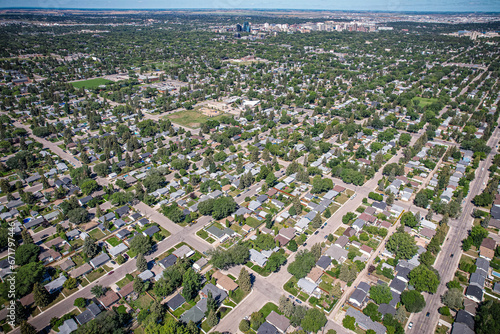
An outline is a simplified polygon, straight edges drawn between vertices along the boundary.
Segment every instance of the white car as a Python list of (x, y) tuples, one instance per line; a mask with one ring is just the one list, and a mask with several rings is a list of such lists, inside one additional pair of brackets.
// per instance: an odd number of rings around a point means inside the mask
[(408, 329), (411, 329), (413, 325), (413, 322), (410, 322), (408, 325)]

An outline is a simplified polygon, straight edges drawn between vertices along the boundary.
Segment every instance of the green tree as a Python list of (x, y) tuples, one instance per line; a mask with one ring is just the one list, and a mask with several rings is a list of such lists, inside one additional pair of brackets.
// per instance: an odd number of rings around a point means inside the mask
[(346, 315), (343, 320), (342, 322), (343, 326), (344, 327), (353, 331), (356, 330), (355, 323), (356, 321), (354, 317)]
[(392, 299), (392, 295), (391, 290), (388, 285), (382, 284), (378, 284), (380, 285), (375, 285), (370, 287), (370, 297), (375, 303), (380, 304), (385, 303), (385, 304), (389, 303)]
[(92, 258), (96, 256), (100, 251), (100, 247), (97, 245), (96, 240), (92, 237), (88, 236), (90, 237), (85, 238), (83, 246), (83, 252), (88, 258)]
[(20, 330), (21, 334), (37, 334), (38, 332), (34, 326), (30, 324), (26, 321), (24, 321), (21, 323)]
[(249, 293), (251, 290), (252, 286), (252, 282), (251, 277), (248, 271), (243, 267), (242, 267), (239, 274), (238, 280), (239, 286), (245, 293)]
[(40, 248), (39, 246), (32, 243), (30, 243), (24, 244), (24, 243), (18, 247), (15, 251), (15, 261), (17, 265), (23, 265), (27, 264), (31, 262), (37, 262), (38, 260), (38, 256), (40, 252)]
[(106, 290), (103, 286), (99, 285), (94, 285), (91, 289), (91, 293), (97, 298), (99, 298), (106, 294)]
[(81, 182), (79, 186), (83, 194), (88, 195), (90, 194), (99, 188), (99, 186), (97, 182), (95, 180), (91, 179), (86, 179)]
[(318, 309), (316, 308), (311, 308), (307, 310), (307, 311), (304, 318), (302, 319), (301, 324), (302, 327), (305, 331), (315, 333), (319, 331), (326, 323), (327, 319), (324, 313)]
[(209, 314), (208, 312), (207, 320), (206, 320), (208, 325), (211, 327), (213, 327), (217, 325), (219, 321), (217, 314), (215, 310), (210, 310)]
[(50, 302), (50, 298), (49, 294), (45, 288), (41, 286), (38, 282), (36, 282), (33, 287), (33, 296), (35, 304), (39, 307), (43, 307), (47, 306)]
[(140, 272), (147, 270), (148, 266), (147, 261), (142, 253), (140, 253), (137, 255), (136, 264), (137, 270)]
[(135, 292), (140, 294), (141, 293), (144, 291), (144, 287), (145, 285), (142, 279), (138, 276), (136, 276), (133, 283), (133, 289)]
[(474, 318), (475, 322), (475, 334), (483, 334), (500, 333), (500, 322), (498, 316), (500, 313), (500, 302), (496, 300), (489, 300), (481, 303)]
[(407, 233), (401, 232), (396, 232), (391, 236), (387, 242), (387, 246), (386, 247), (389, 251), (395, 255), (397, 259), (409, 259), (413, 257), (417, 252), (419, 250), (413, 237)]
[(409, 278), (409, 284), (413, 285), (417, 291), (425, 291), (431, 293), (435, 293), (439, 284), (440, 280), (436, 271), (431, 269), (425, 265), (421, 264), (410, 272), (408, 276)]
[(408, 226), (412, 228), (417, 226), (419, 222), (417, 220), (415, 216), (412, 212), (408, 211), (404, 213), (403, 214), (401, 217), (401, 224)]
[(81, 207), (70, 210), (68, 213), (68, 218), (71, 223), (76, 224), (82, 224), (87, 222), (91, 220), (90, 219), (88, 212), (85, 208)]
[(250, 330), (250, 322), (248, 320), (244, 319), (243, 318), (240, 322), (239, 326), (239, 330), (245, 333), (246, 332)]
[(413, 313), (417, 313), (419, 312), (425, 307), (426, 303), (423, 296), (417, 291), (415, 290), (405, 290), (401, 295), (401, 300), (407, 311)]
[(199, 274), (194, 271), (194, 269), (190, 268), (184, 273), (183, 280), (183, 289), (182, 294), (186, 300), (188, 302), (192, 300), (196, 297), (201, 286), (201, 283)]
[(152, 249), (152, 245), (151, 241), (149, 237), (142, 234), (138, 234), (138, 235), (134, 237), (130, 243), (130, 249), (134, 251), (138, 254), (146, 254)]
[(464, 296), (461, 290), (462, 289), (453, 288), (448, 290), (447, 290), (443, 296), (442, 295), (442, 300), (443, 304), (444, 304), (450, 308), (456, 310), (462, 309), (463, 306)]

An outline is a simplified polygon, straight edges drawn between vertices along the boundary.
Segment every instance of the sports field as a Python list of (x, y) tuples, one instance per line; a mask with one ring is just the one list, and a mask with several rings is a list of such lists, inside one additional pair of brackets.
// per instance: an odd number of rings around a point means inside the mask
[(93, 89), (99, 87), (100, 85), (104, 85), (113, 81), (101, 78), (94, 78), (96, 79), (92, 79), (74, 82), (70, 83), (76, 88), (80, 88)]

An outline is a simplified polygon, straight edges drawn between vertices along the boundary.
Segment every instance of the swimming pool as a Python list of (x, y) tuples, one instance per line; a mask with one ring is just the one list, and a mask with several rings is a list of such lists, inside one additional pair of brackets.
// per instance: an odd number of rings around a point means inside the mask
[(25, 218), (23, 221), (24, 225), (25, 224), (31, 221), (32, 218)]
[(496, 272), (497, 271), (492, 271), (492, 275), (497, 276), (495, 277), (500, 277), (500, 273)]

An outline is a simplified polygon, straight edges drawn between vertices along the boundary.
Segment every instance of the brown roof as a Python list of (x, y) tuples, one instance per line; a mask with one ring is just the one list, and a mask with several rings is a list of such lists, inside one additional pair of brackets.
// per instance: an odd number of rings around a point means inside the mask
[(363, 212), (358, 218), (368, 222), (374, 223), (375, 222), (377, 218), (375, 216), (367, 214)]
[(253, 229), (252, 227), (246, 224), (242, 226), (242, 230), (246, 232), (248, 232), (252, 229)]
[(266, 195), (270, 197), (274, 196), (277, 192), (278, 191), (274, 188), (272, 188), (268, 190), (266, 194)]
[(373, 250), (372, 248), (366, 245), (362, 245), (360, 248), (360, 250), (361, 250), (370, 254)]
[(280, 235), (290, 240), (294, 238), (296, 230), (293, 228), (283, 228), (279, 231), (279, 235)]
[(365, 213), (369, 215), (372, 215), (376, 213), (376, 209), (370, 206), (368, 207), (364, 210), (364, 214)]
[(427, 238), (431, 239), (436, 233), (436, 231), (428, 228), (424, 227), (420, 232), (421, 235)]
[(53, 246), (57, 246), (63, 243), (63, 239), (60, 237), (58, 237), (44, 243), (45, 245), (45, 246), (49, 247), (49, 248)]
[(59, 266), (61, 270), (65, 271), (73, 267), (76, 264), (69, 258), (62, 263)]
[(346, 188), (339, 185), (335, 185), (333, 189), (335, 191), (339, 192), (339, 193), (344, 191)]
[(290, 325), (290, 320), (284, 316), (282, 315), (277, 314), (275, 311), (271, 311), (271, 312), (266, 319), (267, 323), (268, 322), (275, 327), (280, 331), (284, 333), (288, 328)]
[(494, 226), (492, 227), (500, 228), (500, 220), (496, 219), (492, 219), (494, 218), (490, 219), (489, 226)]
[(213, 277), (217, 280), (217, 284), (227, 291), (231, 291), (235, 290), (238, 286), (233, 280), (219, 271), (217, 271), (211, 276)]
[(105, 295), (100, 298), (99, 299), (99, 300), (103, 306), (107, 308), (114, 304), (115, 303), (120, 299), (120, 297), (117, 293), (110, 289), (110, 290), (107, 291)]
[(225, 192), (229, 190), (230, 190), (231, 186), (232, 185), (227, 184), (229, 185), (226, 185), (222, 187), (222, 191)]
[(274, 240), (277, 240), (280, 244), (280, 246), (285, 246), (290, 240), (287, 238), (281, 235), (279, 235), (275, 237)]
[(495, 254), (495, 251), (491, 249), (481, 246), (479, 252), (481, 256), (489, 259), (493, 259)]
[(496, 248), (496, 243), (493, 239), (489, 238), (484, 238), (481, 247), (487, 248), (493, 250)]
[(318, 267), (313, 267), (310, 272), (307, 276), (307, 278), (311, 279), (313, 282), (317, 282), (319, 279), (323, 274), (323, 270)]
[(81, 266), (73, 270), (69, 273), (71, 277), (76, 278), (89, 272), (92, 271), (92, 268), (90, 264), (86, 263)]
[(389, 228), (391, 227), (391, 223), (390, 223), (386, 221), (381, 221), (380, 224), (380, 226), (385, 228)]
[(127, 296), (134, 291), (133, 288), (133, 282), (130, 282), (122, 288), (120, 290), (118, 293), (119, 293), (121, 297), (125, 297)]
[(355, 235), (356, 233), (356, 231), (352, 228), (351, 227), (347, 228), (344, 232), (343, 235), (347, 237), (351, 237)]
[(19, 300), (22, 305), (24, 306), (28, 306), (34, 303), (34, 297), (33, 293), (30, 293)]

